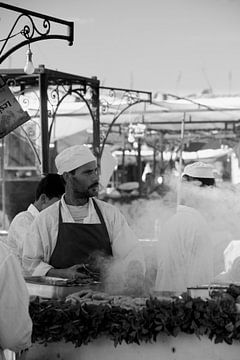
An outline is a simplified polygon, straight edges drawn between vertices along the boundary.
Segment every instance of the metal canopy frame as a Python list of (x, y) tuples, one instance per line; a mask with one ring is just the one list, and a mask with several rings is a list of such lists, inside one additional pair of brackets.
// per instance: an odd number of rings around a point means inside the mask
[[(73, 93), (77, 94), (86, 104), (93, 123), (93, 151), (97, 158), (99, 158), (100, 152), (100, 143), (99, 130), (100, 126), (99, 113), (99, 80), (95, 77), (89, 78), (66, 73), (48, 69), (42, 65), (36, 68), (33, 75), (25, 75), (22, 69), (1, 69), (1, 74), (9, 87), (14, 87), (16, 93), (16, 89), (18, 89), (18, 94), (23, 94), (26, 92), (37, 88), (39, 91), (39, 110), (41, 129), (41, 149), (42, 147), (41, 159), (42, 173), (45, 174), (49, 172), (49, 143), (51, 135), (51, 131), (60, 105), (65, 98)], [(51, 110), (49, 111), (48, 107), (49, 103)], [(51, 123), (49, 127), (49, 119), (51, 119)]]
[[(85, 103), (87, 109), (93, 125), (93, 151), (99, 163), (109, 134), (112, 128), (121, 115), (130, 108), (140, 103), (151, 103), (152, 99), (152, 92), (112, 87), (101, 87), (99, 80), (95, 76), (90, 78), (52, 70), (40, 65), (32, 75), (26, 75), (22, 69), (2, 69), (1, 74), (9, 87), (13, 87), (15, 96), (19, 97), (27, 93), (35, 90), (39, 90), (39, 108), (37, 116), (40, 116), (41, 132), (41, 143), (42, 153), (41, 159), (42, 173), (48, 173), (49, 169), (49, 146), (53, 127), (60, 106), (67, 96), (74, 94), (79, 101)], [(111, 120), (105, 132), (101, 132), (100, 125), (100, 117), (105, 115), (107, 113)], [(79, 115), (81, 122), (81, 115)]]

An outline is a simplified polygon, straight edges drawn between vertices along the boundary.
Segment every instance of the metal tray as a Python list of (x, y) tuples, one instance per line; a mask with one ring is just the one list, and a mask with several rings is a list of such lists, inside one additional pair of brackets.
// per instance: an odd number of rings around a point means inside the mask
[(204, 299), (208, 299), (211, 298), (211, 294), (214, 292), (224, 292), (227, 290), (228, 286), (225, 284), (208, 284), (210, 285), (205, 285), (193, 287), (188, 287), (187, 290), (188, 294), (193, 298), (200, 297)]
[(96, 281), (92, 281), (87, 283), (74, 283), (68, 279), (57, 278), (42, 276), (33, 276), (29, 277), (25, 277), (25, 279), (28, 290), (30, 296), (37, 296), (45, 298), (62, 299), (66, 298), (66, 296), (84, 289), (90, 289), (98, 291), (101, 289), (101, 283)]
[(28, 276), (24, 278), (27, 283), (41, 284), (48, 285), (67, 286), (73, 286), (77, 285), (77, 283), (70, 280), (69, 279), (52, 277), (44, 276)]

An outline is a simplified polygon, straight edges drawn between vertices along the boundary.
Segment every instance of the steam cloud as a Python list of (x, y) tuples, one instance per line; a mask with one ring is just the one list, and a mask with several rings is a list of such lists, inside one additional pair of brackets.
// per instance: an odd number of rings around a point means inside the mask
[[(224, 250), (231, 241), (240, 239), (240, 186), (226, 183), (220, 183), (214, 188), (199, 188), (187, 185), (187, 191), (183, 183), (181, 187), (182, 204), (194, 207), (205, 217), (211, 229), (212, 233), (214, 253), (214, 277), (224, 270), (224, 258), (223, 254)], [(161, 240), (161, 227), (176, 210), (177, 198), (177, 182), (176, 178), (169, 179), (170, 189), (168, 193), (163, 197), (158, 196), (148, 200), (142, 199), (135, 200), (130, 204), (117, 204), (120, 209), (137, 235), (139, 239), (144, 239), (142, 246), (144, 251), (148, 274), (147, 279), (148, 283), (146, 287), (150, 289), (153, 284), (157, 266), (156, 250)], [(148, 239), (152, 241), (145, 241)]]

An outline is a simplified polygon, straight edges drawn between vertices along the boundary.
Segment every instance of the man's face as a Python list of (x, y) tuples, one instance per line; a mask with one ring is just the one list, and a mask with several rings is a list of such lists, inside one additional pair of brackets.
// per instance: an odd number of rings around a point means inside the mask
[(68, 180), (68, 184), (76, 199), (87, 198), (96, 196), (98, 194), (99, 178), (98, 170), (97, 166), (96, 161), (92, 161), (80, 167), (75, 170), (75, 174), (70, 174), (69, 172)]

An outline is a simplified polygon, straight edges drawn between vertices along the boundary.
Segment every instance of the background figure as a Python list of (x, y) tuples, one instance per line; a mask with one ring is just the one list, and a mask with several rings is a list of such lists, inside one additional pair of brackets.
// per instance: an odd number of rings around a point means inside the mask
[(15, 352), (26, 349), (31, 345), (32, 322), (28, 312), (29, 304), (29, 297), (25, 282), (22, 276), (20, 266), (16, 258), (9, 250), (6, 244), (0, 241), (0, 359), (4, 359), (3, 354), (3, 350), (8, 349)]
[[(210, 227), (202, 214), (191, 205), (199, 198), (205, 197), (207, 200), (210, 188), (205, 189), (203, 185), (214, 185), (214, 179), (213, 169), (210, 165), (199, 162), (193, 164), (186, 166), (182, 177), (181, 194), (181, 200), (176, 212), (162, 227), (159, 237), (159, 242), (158, 269), (155, 287), (156, 291), (170, 291), (183, 292), (187, 290), (187, 287), (199, 285), (207, 284), (213, 280), (213, 264), (212, 235)], [(187, 177), (187, 181), (183, 180)]]
[(56, 174), (49, 174), (42, 178), (36, 188), (35, 199), (34, 203), (29, 205), (28, 210), (21, 212), (15, 216), (11, 223), (8, 231), (7, 244), (11, 247), (21, 263), (23, 247), (23, 243), (26, 238), (26, 235), (35, 217), (43, 210), (55, 202), (60, 199), (65, 190), (64, 181), (60, 175)]
[(149, 195), (150, 194), (155, 190), (156, 186), (154, 176), (151, 172), (147, 173), (146, 172), (145, 180), (145, 184), (144, 182), (143, 188), (142, 190), (145, 195)]

